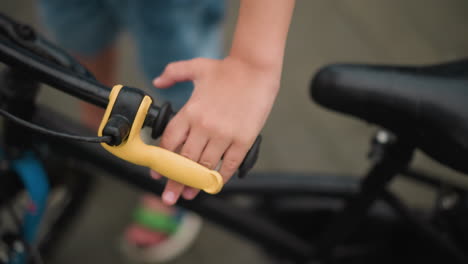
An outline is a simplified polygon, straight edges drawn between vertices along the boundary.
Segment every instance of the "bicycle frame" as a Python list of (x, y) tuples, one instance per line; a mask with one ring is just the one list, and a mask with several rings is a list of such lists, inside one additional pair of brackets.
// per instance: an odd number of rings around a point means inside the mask
[[(389, 155), (374, 166), (366, 176), (361, 185), (351, 184), (336, 193), (329, 192), (327, 186), (307, 185), (305, 181), (300, 182), (288, 181), (288, 174), (284, 174), (284, 180), (272, 180), (253, 173), (250, 177), (240, 180), (234, 179), (226, 185), (220, 196), (214, 196), (202, 194), (193, 201), (180, 200), (178, 204), (225, 228), (243, 236), (280, 256), (301, 262), (310, 259), (314, 259), (330, 251), (346, 238), (349, 233), (356, 230), (359, 220), (365, 217), (371, 204), (381, 199), (388, 203), (392, 208), (433, 244), (443, 248), (451, 256), (463, 261), (463, 255), (453, 243), (444, 238), (429, 225), (419, 219), (394, 195), (385, 189), (386, 185), (395, 174), (394, 161), (403, 165), (406, 158), (395, 161), (393, 155)], [(271, 219), (267, 219), (259, 213), (237, 207), (222, 197), (234, 194), (292, 196), (301, 194), (314, 197), (319, 196), (339, 197), (351, 202), (335, 217), (336, 222), (331, 224), (328, 231), (324, 232), (322, 242), (314, 244), (303, 240), (293, 233), (282, 228)], [(149, 177), (146, 169), (119, 160), (95, 145), (75, 142), (68, 142), (65, 149), (63, 140), (37, 135), (39, 142), (44, 142), (53, 150), (63, 155), (67, 155), (85, 161), (134, 186), (145, 191), (160, 195), (164, 187), (164, 181), (156, 181)], [(45, 108), (40, 108), (33, 119), (52, 128), (63, 129), (65, 123), (68, 131), (85, 131), (79, 126)], [(453, 184), (436, 180), (424, 174), (409, 172), (404, 175), (409, 178), (435, 188), (446, 186), (460, 192), (466, 191)], [(328, 177), (324, 174), (310, 174), (303, 177)]]

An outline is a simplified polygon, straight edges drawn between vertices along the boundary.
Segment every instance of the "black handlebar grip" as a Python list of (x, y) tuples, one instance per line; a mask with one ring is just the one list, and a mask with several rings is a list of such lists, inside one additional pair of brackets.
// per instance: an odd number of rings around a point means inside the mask
[(254, 143), (246, 155), (238, 170), (238, 177), (241, 178), (245, 178), (248, 173), (254, 166), (258, 158), (259, 154), (262, 137), (260, 134), (256, 139)]
[(155, 139), (159, 138), (163, 133), (167, 125), (173, 116), (174, 116), (175, 112), (173, 111), (170, 103), (166, 102), (160, 108), (157, 116), (152, 122), (152, 132), (151, 136), (154, 140)]

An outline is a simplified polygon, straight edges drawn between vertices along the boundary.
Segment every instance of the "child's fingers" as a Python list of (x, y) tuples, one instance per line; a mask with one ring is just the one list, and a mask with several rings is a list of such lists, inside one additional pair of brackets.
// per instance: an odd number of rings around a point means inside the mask
[(150, 174), (152, 178), (156, 180), (160, 180), (162, 177), (162, 175), (157, 172), (153, 170), (150, 170)]
[(185, 187), (182, 194), (183, 198), (187, 200), (192, 200), (197, 196), (200, 191), (200, 190), (190, 187)]
[(221, 167), (219, 171), (219, 173), (223, 176), (224, 182), (227, 182), (232, 176), (236, 171), (242, 162), (249, 149), (249, 145), (247, 144), (233, 143), (229, 148), (224, 155), (223, 161)]
[(167, 205), (173, 205), (176, 203), (180, 196), (185, 186), (181, 184), (172, 180), (168, 180), (168, 181), (162, 194), (162, 198), (163, 202)]

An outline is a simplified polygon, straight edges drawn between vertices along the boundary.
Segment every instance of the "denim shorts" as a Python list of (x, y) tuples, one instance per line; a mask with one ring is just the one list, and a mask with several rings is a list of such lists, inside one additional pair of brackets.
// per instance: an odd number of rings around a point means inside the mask
[[(58, 44), (73, 54), (83, 56), (95, 56), (112, 44), (120, 32), (124, 30), (128, 31), (135, 41), (141, 66), (148, 83), (162, 72), (167, 64), (174, 61), (190, 59), (197, 57), (220, 58), (222, 50), (222, 22), (225, 10), (225, 0), (39, 0), (40, 11), (44, 22), (55, 38)], [(160, 90), (156, 89), (155, 93), (159, 100), (170, 101), (176, 109), (181, 107), (190, 96), (193, 88), (192, 83), (180, 83), (169, 89)]]

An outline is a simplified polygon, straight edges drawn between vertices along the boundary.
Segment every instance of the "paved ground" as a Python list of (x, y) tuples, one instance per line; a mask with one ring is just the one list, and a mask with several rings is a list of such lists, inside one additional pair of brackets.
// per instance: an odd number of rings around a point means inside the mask
[[(355, 174), (362, 172), (366, 168), (365, 157), (369, 137), (375, 129), (364, 123), (323, 110), (312, 104), (308, 96), (308, 84), (313, 73), (322, 65), (333, 62), (357, 62), (407, 64), (421, 64), (453, 59), (468, 55), (468, 35), (466, 31), (468, 24), (468, 2), (461, 0), (415, 0), (411, 1), (399, 0), (388, 1), (377, 0), (332, 1), (328, 0), (298, 0), (287, 49), (282, 87), (279, 97), (263, 133), (264, 139), (261, 158), (256, 168), (260, 170), (349, 172)], [(80, 223), (63, 246), (54, 262), (59, 263), (124, 263), (116, 246), (121, 232), (127, 221), (138, 192), (104, 177), (99, 179), (99, 185), (85, 214), (79, 219)], [(217, 227), (207, 224), (194, 247), (176, 263), (267, 263), (260, 252), (246, 241), (226, 233)], [(141, 76), (136, 71), (132, 42), (126, 36), (121, 39), (122, 62), (120, 80), (126, 84), (142, 87)], [(36, 22), (34, 3), (29, 0), (3, 1), (0, 5), (0, 10), (26, 22)], [(415, 204), (426, 204), (430, 196), (423, 190), (400, 180), (392, 187)], [(40, 100), (57, 103), (57, 108), (69, 109), (73, 102), (65, 96), (47, 90)], [(418, 153), (415, 165), (456, 178), (456, 174), (432, 162)], [(231, 6), (225, 32), (229, 36), (232, 29), (237, 1), (230, 1)], [(76, 108), (71, 106), (72, 114)]]

